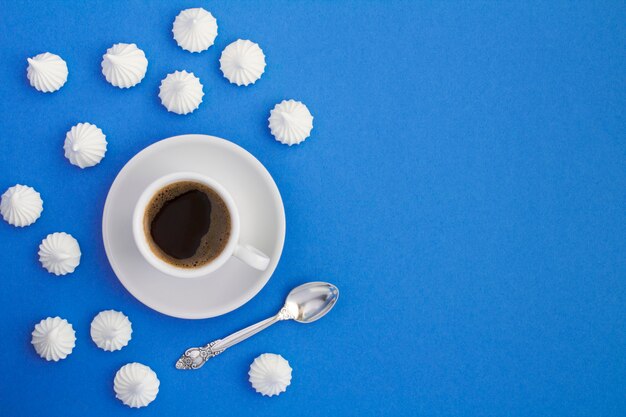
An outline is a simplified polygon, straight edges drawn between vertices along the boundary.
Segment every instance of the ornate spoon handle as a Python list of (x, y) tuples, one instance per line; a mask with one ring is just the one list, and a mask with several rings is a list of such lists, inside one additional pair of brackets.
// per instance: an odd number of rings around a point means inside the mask
[(240, 330), (222, 339), (216, 340), (202, 347), (196, 347), (187, 349), (184, 354), (180, 357), (176, 363), (176, 368), (185, 370), (192, 369), (197, 369), (203, 366), (207, 360), (221, 353), (228, 348), (248, 338), (269, 327), (279, 321), (291, 319), (294, 317), (289, 313), (286, 307), (283, 307), (278, 314), (274, 316)]

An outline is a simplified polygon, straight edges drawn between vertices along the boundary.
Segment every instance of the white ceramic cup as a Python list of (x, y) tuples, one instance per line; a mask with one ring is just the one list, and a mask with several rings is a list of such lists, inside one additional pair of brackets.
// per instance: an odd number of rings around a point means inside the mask
[[(151, 183), (143, 192), (136, 203), (133, 215), (132, 224), (134, 240), (141, 254), (153, 267), (162, 272), (169, 275), (182, 278), (192, 278), (204, 276), (220, 268), (233, 256), (255, 269), (264, 270), (268, 267), (270, 259), (267, 255), (252, 246), (239, 243), (240, 227), (240, 222), (238, 210), (230, 194), (216, 181), (208, 177), (196, 173), (186, 172), (181, 172), (164, 176)], [(153, 252), (147, 239), (149, 232), (145, 230), (144, 217), (147, 206), (158, 191), (168, 185), (182, 181), (188, 181), (200, 183), (214, 190), (222, 199), (225, 203), (229, 212), (231, 220), (231, 228), (228, 242), (220, 254), (210, 262), (199, 267), (193, 268), (178, 267), (164, 261)]]

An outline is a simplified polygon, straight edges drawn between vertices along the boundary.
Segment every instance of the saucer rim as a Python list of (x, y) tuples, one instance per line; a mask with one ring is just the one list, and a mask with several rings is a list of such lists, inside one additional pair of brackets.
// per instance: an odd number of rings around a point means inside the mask
[[(286, 233), (286, 221), (284, 205), (278, 186), (265, 166), (251, 153), (236, 143), (216, 136), (203, 134), (183, 134), (162, 139), (149, 145), (142, 149), (130, 158), (119, 171), (109, 188), (102, 213), (102, 237), (107, 259), (117, 279), (128, 292), (139, 302), (157, 312), (172, 317), (184, 319), (203, 319), (217, 317), (229, 313), (246, 304), (260, 292), (269, 281), (278, 265), (283, 252)], [(146, 157), (146, 153), (158, 152), (169, 146), (181, 145), (183, 142), (208, 141), (216, 142), (230, 149), (258, 168), (259, 172), (274, 191), (271, 198), (277, 203), (279, 209), (277, 212), (279, 224), (276, 233), (276, 256), (265, 271), (259, 271), (260, 278), (240, 296), (228, 302), (221, 308), (211, 307), (203, 310), (189, 311), (172, 310), (167, 307), (146, 301), (138, 294), (139, 290), (131, 286), (125, 278), (121, 278), (119, 263), (111, 254), (108, 232), (106, 232), (111, 208), (110, 197), (112, 192), (116, 190), (126, 170), (130, 168), (140, 160)], [(185, 278), (186, 285), (193, 285), (209, 278), (220, 269), (201, 277), (191, 278)], [(153, 268), (150, 264), (145, 262), (146, 268)]]

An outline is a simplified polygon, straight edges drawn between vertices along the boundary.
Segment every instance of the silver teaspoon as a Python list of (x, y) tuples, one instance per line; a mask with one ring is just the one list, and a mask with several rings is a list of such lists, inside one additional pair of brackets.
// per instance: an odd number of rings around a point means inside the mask
[(221, 353), (228, 348), (246, 339), (280, 321), (292, 319), (300, 323), (310, 323), (319, 319), (328, 313), (334, 306), (338, 300), (339, 292), (337, 287), (329, 283), (321, 282), (309, 282), (293, 289), (288, 295), (284, 305), (276, 315), (223, 338), (211, 342), (204, 346), (189, 348), (184, 353), (176, 362), (176, 368), (185, 370), (201, 368), (207, 360)]

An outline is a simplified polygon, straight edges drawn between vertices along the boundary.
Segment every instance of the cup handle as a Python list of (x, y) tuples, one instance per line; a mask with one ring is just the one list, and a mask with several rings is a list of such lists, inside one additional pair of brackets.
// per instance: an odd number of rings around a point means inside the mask
[(235, 248), (233, 255), (251, 267), (258, 270), (263, 271), (269, 266), (270, 258), (262, 252), (254, 247), (250, 245), (245, 245), (238, 244)]

